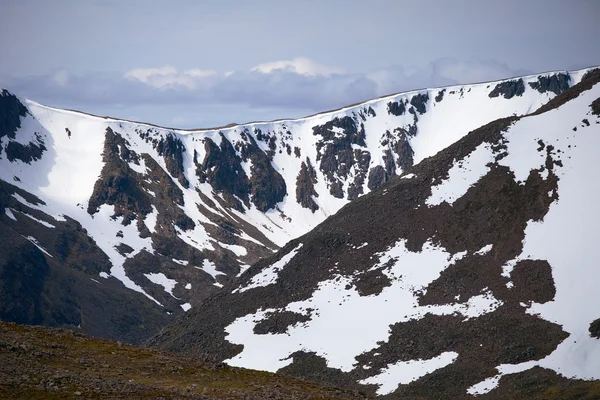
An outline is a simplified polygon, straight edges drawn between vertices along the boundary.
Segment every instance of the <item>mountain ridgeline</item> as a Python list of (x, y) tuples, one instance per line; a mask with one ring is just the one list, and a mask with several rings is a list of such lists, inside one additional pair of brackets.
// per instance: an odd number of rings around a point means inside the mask
[[(316, 228), (311, 235), (318, 235), (320, 223), (341, 218), (337, 212), (351, 202), (354, 207), (377, 210), (362, 197), (374, 191), (374, 198), (402, 182), (410, 186), (407, 173), (430, 164), (432, 177), (442, 181), (443, 167), (430, 161), (438, 153), (453, 160), (455, 147), (485, 124), (505, 124), (545, 106), (552, 110), (593, 72), (583, 70), (546, 73), (496, 82), (405, 92), (301, 119), (251, 123), (215, 129), (183, 131), (47, 107), (2, 90), (0, 100), (0, 318), (7, 321), (73, 328), (88, 334), (135, 343), (146, 341), (176, 317), (218, 300), (269, 263), (272, 256), (281, 258), (297, 247), (299, 237)], [(332, 264), (323, 262), (330, 254), (315, 250), (314, 260), (305, 263), (304, 273), (313, 281), (308, 285), (286, 280), (287, 295), (300, 299), (307, 298), (319, 280), (328, 278)], [(387, 219), (406, 227), (421, 225), (420, 218), (443, 221), (434, 211), (420, 215), (409, 215), (429, 186), (421, 188), (403, 187), (412, 202), (394, 201), (397, 217)], [(370, 296), (381, 292), (391, 278), (380, 268), (354, 280), (360, 293)], [(309, 316), (287, 311), (276, 314), (257, 327), (257, 332), (282, 334), (289, 320), (307, 323)], [(367, 233), (352, 215), (338, 233), (321, 238), (325, 245), (335, 247), (348, 240), (347, 233), (360, 229)], [(226, 344), (216, 357), (233, 356), (233, 347)], [(272, 300), (282, 308), (288, 299), (274, 292)], [(298, 257), (314, 248), (303, 242)], [(521, 224), (540, 210), (520, 215)], [(408, 241), (407, 248), (416, 251), (420, 243)], [(218, 320), (212, 329), (222, 329), (226, 320)], [(232, 296), (254, 296), (251, 289)], [(422, 239), (431, 238), (432, 231), (422, 230)], [(509, 193), (529, 196), (524, 188)], [(539, 183), (539, 187), (552, 190), (551, 183)], [(368, 263), (354, 266), (359, 270), (367, 269)]]

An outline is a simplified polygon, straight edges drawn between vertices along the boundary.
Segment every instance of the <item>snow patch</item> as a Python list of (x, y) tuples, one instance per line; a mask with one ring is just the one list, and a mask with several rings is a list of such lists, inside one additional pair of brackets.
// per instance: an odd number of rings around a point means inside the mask
[(200, 269), (209, 274), (215, 280), (217, 276), (222, 275), (226, 275), (222, 272), (217, 270), (215, 264), (207, 259), (204, 259), (203, 262), (202, 267), (196, 267), (194, 268)]
[[(372, 268), (387, 267), (381, 271), (390, 278), (391, 284), (376, 295), (361, 296), (353, 285), (354, 277), (338, 275), (320, 283), (310, 299), (291, 303), (281, 309), (262, 309), (237, 319), (225, 329), (228, 342), (244, 345), (243, 352), (226, 361), (229, 365), (270, 371), (274, 372), (290, 363), (289, 355), (296, 351), (312, 351), (326, 359), (328, 367), (340, 369), (346, 373), (354, 368), (356, 356), (377, 347), (379, 342), (387, 340), (390, 334), (389, 327), (393, 323), (422, 319), (426, 314), (443, 315), (461, 314), (466, 318), (473, 318), (494, 311), (502, 304), (489, 291), (473, 297), (462, 303), (420, 306), (418, 300), (418, 293), (440, 276), (441, 272), (466, 254), (462, 252), (453, 255), (429, 241), (424, 244), (421, 252), (411, 252), (406, 249), (406, 242), (403, 238), (387, 250), (376, 255), (380, 262)], [(305, 315), (308, 308), (313, 309), (310, 322), (289, 327), (285, 334), (255, 335), (253, 331), (255, 325), (270, 312), (291, 311)], [(268, 273), (262, 271), (251, 280), (253, 284), (269, 283), (278, 277), (269, 266)]]
[(278, 278), (278, 274), (294, 257), (302, 246), (300, 243), (295, 249), (291, 250), (288, 254), (284, 255), (281, 259), (270, 266), (265, 268), (259, 273), (253, 276), (250, 282), (247, 286), (238, 288), (233, 291), (233, 293), (239, 292), (241, 293), (254, 288), (266, 286), (275, 283)]
[(389, 365), (379, 374), (357, 382), (361, 384), (376, 384), (380, 386), (377, 390), (377, 395), (386, 395), (391, 393), (397, 389), (400, 384), (407, 384), (416, 380), (434, 371), (442, 368), (454, 362), (459, 354), (455, 352), (444, 352), (438, 356), (427, 360), (420, 359), (418, 360), (402, 361)]
[(492, 250), (493, 246), (493, 244), (489, 244), (483, 247), (479, 250), (474, 253), (474, 254), (479, 255), (484, 255), (488, 253)]
[(28, 237), (23, 236), (24, 238), (28, 240), (33, 244), (41, 251), (48, 256), (53, 258), (53, 256), (45, 249), (40, 245), (36, 238), (35, 238), (31, 236), (26, 236)]
[(478, 180), (489, 172), (490, 168), (487, 164), (494, 161), (494, 153), (489, 143), (482, 143), (472, 152), (462, 160), (456, 160), (451, 168), (448, 172), (448, 178), (441, 183), (432, 187), (432, 193), (425, 203), (429, 206), (435, 206), (445, 202), (451, 205), (458, 199), (464, 195), (472, 185), (476, 184)]
[(26, 212), (20, 211), (21, 214), (31, 219), (48, 228), (55, 228), (55, 225), (53, 225), (47, 222), (34, 217)]
[(17, 221), (16, 217), (15, 217), (10, 208), (5, 208), (5, 214), (11, 219), (15, 221)]
[(176, 285), (178, 281), (171, 279), (167, 278), (163, 273), (147, 273), (149, 274), (144, 274), (150, 281), (163, 287), (165, 291), (173, 297), (177, 299), (172, 292)]

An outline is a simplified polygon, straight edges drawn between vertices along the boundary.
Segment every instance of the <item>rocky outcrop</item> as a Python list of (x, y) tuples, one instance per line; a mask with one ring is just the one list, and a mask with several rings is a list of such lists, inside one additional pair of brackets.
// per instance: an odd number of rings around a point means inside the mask
[(389, 102), (387, 105), (388, 114), (398, 116), (404, 115), (406, 111), (406, 103), (402, 101), (396, 101), (394, 102)]
[(6, 146), (6, 157), (11, 162), (18, 160), (28, 164), (34, 161), (39, 160), (46, 149), (44, 141), (39, 133), (34, 133), (34, 140), (27, 144), (23, 144), (12, 139), (15, 139), (17, 130), (21, 127), (21, 118), (28, 116), (27, 108), (20, 102), (18, 98), (4, 89), (0, 93), (0, 158), (2, 158), (3, 144), (8, 139)]
[(6, 90), (4, 88), (0, 93), (0, 144), (3, 137), (7, 137), (11, 139), (15, 138), (16, 131), (21, 127), (21, 118), (27, 116), (27, 108), (20, 102), (18, 98)]
[(542, 93), (548, 92), (552, 92), (557, 95), (568, 89), (571, 78), (568, 73), (561, 73), (548, 76), (539, 76), (537, 81), (529, 83), (530, 87)]
[(525, 86), (522, 78), (517, 80), (511, 80), (502, 82), (496, 85), (493, 90), (489, 93), (489, 97), (492, 98), (497, 97), (501, 95), (506, 99), (510, 99), (515, 96), (521, 96), (525, 90)]
[[(271, 162), (272, 158), (268, 156), (259, 147), (251, 135), (247, 134), (247, 142), (239, 146), (243, 161), (251, 160), (251, 175), (249, 180), (250, 188), (251, 200), (258, 210), (264, 212), (275, 207), (277, 203), (283, 200), (287, 192), (286, 183), (282, 176), (276, 171)], [(271, 138), (275, 138), (274, 134)]]
[(36, 133), (34, 141), (24, 145), (16, 141), (9, 141), (6, 147), (6, 157), (11, 162), (18, 160), (28, 164), (34, 161), (40, 160), (45, 150), (47, 150), (43, 139), (40, 134)]
[(296, 200), (302, 207), (310, 209), (313, 213), (320, 208), (315, 202), (313, 197), (319, 197), (318, 193), (315, 191), (314, 186), (317, 182), (316, 173), (308, 157), (305, 161), (302, 162), (300, 171), (296, 183)]
[[(365, 136), (364, 125), (361, 123), (359, 127), (353, 118), (347, 116), (343, 118), (335, 118), (323, 125), (313, 127), (313, 135), (319, 135), (322, 139), (317, 142), (317, 161), (320, 161), (320, 170), (322, 171), (329, 183), (330, 194), (338, 198), (344, 198), (344, 193), (342, 187), (344, 181), (348, 176), (354, 165), (361, 163), (357, 159), (364, 158), (360, 152), (356, 153), (356, 158), (352, 144), (365, 147)], [(364, 169), (360, 168), (358, 173), (364, 174)]]
[(172, 176), (177, 178), (181, 185), (185, 188), (189, 188), (189, 182), (185, 176), (183, 162), (183, 155), (186, 151), (185, 147), (179, 138), (175, 137), (172, 133), (161, 138), (156, 145), (156, 149), (159, 155), (164, 158), (167, 169)]
[(443, 89), (439, 91), (435, 98), (436, 103), (437, 102), (441, 102), (443, 99), (444, 95), (446, 91), (446, 89)]
[(133, 162), (139, 164), (140, 157), (134, 152), (129, 150), (127, 141), (111, 129), (107, 127), (106, 131), (103, 158), (104, 166), (102, 170), (100, 179), (95, 183), (93, 192), (90, 198), (87, 211), (91, 215), (95, 214), (102, 204), (114, 205), (115, 217), (124, 217), (123, 223), (127, 225), (136, 218), (142, 218), (152, 211), (149, 195), (140, 188), (138, 173), (132, 170), (127, 162)]
[(370, 170), (368, 178), (368, 187), (370, 190), (374, 190), (378, 188), (389, 180), (390, 176), (382, 166), (378, 165)]
[(249, 196), (250, 182), (244, 170), (241, 165), (241, 158), (237, 155), (235, 150), (229, 141), (221, 133), (221, 141), (220, 145), (215, 144), (210, 138), (205, 138), (204, 143), (206, 154), (203, 161), (196, 163), (196, 173), (201, 183), (206, 182), (210, 184), (215, 192), (220, 193), (228, 204), (239, 211), (244, 212), (244, 209), (240, 200), (249, 206)]
[(416, 95), (415, 95), (411, 98), (410, 103), (419, 114), (424, 114), (426, 111), (427, 102), (429, 101), (429, 97), (427, 93), (421, 93)]
[(592, 110), (592, 114), (597, 116), (600, 117), (600, 97), (592, 102), (590, 106)]

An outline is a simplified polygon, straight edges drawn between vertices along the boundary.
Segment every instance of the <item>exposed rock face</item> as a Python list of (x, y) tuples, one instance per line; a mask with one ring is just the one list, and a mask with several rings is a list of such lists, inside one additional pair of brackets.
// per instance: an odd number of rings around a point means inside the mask
[(206, 138), (204, 143), (205, 147), (206, 155), (201, 164), (197, 164), (197, 168), (196, 172), (199, 178), (200, 182), (209, 182), (215, 191), (223, 194), (225, 200), (233, 207), (239, 211), (244, 211), (240, 199), (247, 205), (249, 200), (248, 195), (250, 184), (249, 180), (244, 170), (241, 165), (241, 158), (237, 155), (235, 150), (229, 141), (221, 134), (221, 142), (218, 147), (210, 138)]
[(403, 116), (406, 111), (406, 105), (404, 102), (400, 101), (395, 101), (397, 102), (389, 102), (387, 105), (388, 113), (392, 115), (399, 116)]
[(493, 90), (489, 93), (489, 97), (492, 98), (497, 97), (501, 95), (506, 99), (510, 99), (515, 96), (521, 96), (525, 90), (525, 86), (522, 78), (517, 80), (512, 80), (503, 82), (496, 85)]
[(590, 106), (592, 110), (592, 114), (598, 116), (600, 116), (600, 97), (592, 102)]
[(437, 102), (441, 102), (443, 99), (444, 95), (446, 91), (446, 89), (443, 89), (439, 91), (435, 98), (436, 103)]
[(276, 204), (283, 200), (287, 192), (286, 184), (282, 176), (272, 166), (271, 160), (258, 146), (255, 140), (248, 134), (248, 143), (241, 145), (241, 154), (244, 161), (251, 160), (251, 176), (249, 182), (252, 202), (260, 211), (265, 212), (270, 209), (274, 208)]
[(25, 117), (27, 114), (27, 108), (20, 102), (18, 98), (6, 90), (4, 88), (0, 93), (0, 144), (3, 137), (14, 139), (16, 131), (21, 127), (21, 117)]
[[(338, 198), (343, 198), (342, 181), (347, 178), (353, 165), (357, 162), (352, 145), (365, 146), (365, 136), (364, 125), (358, 126), (354, 119), (348, 117), (340, 118), (336, 118), (323, 125), (313, 127), (313, 135), (317, 135), (322, 137), (321, 141), (317, 142), (317, 161), (320, 161), (320, 168), (329, 182), (330, 194)], [(361, 159), (361, 153), (358, 153), (356, 158)]]
[(368, 182), (368, 187), (371, 191), (376, 189), (388, 181), (391, 178), (383, 167), (378, 165), (371, 169), (369, 173)]
[(164, 157), (167, 169), (172, 176), (176, 177), (184, 188), (189, 188), (189, 182), (185, 176), (183, 162), (183, 155), (186, 151), (184, 146), (180, 139), (173, 136), (173, 134), (169, 134), (162, 138), (160, 140), (156, 145), (156, 149), (159, 155)]
[(314, 200), (313, 197), (318, 197), (318, 193), (314, 190), (314, 185), (316, 182), (316, 172), (308, 157), (305, 162), (303, 162), (297, 179), (296, 188), (296, 201), (305, 208), (310, 209), (313, 213), (320, 208), (319, 207)]
[(39, 160), (46, 149), (45, 144), (41, 136), (37, 133), (34, 134), (34, 140), (25, 145), (17, 141), (14, 141), (16, 132), (21, 126), (21, 118), (27, 115), (27, 108), (20, 102), (18, 98), (4, 89), (0, 93), (0, 158), (2, 158), (3, 148), (2, 144), (7, 143), (5, 148), (6, 156), (10, 162), (18, 160), (28, 163)]
[(600, 339), (600, 318), (599, 318), (590, 323), (589, 330), (591, 336), (596, 338), (599, 339)]
[(427, 93), (422, 93), (416, 95), (412, 97), (410, 103), (419, 114), (424, 114), (426, 111), (426, 107), (428, 100), (429, 102), (429, 97)]
[(539, 76), (537, 82), (530, 82), (529, 84), (532, 88), (537, 90), (541, 93), (544, 93), (550, 91), (557, 95), (569, 88), (569, 82), (571, 78), (569, 74), (561, 73), (559, 74), (555, 74), (548, 76)]
[(11, 162), (19, 160), (29, 164), (33, 161), (41, 159), (43, 152), (47, 150), (44, 142), (40, 135), (35, 135), (35, 140), (26, 145), (20, 143), (15, 141), (9, 141), (5, 149), (7, 159)]
[(126, 140), (114, 132), (111, 128), (107, 128), (103, 158), (105, 164), (102, 171), (101, 178), (96, 183), (88, 205), (88, 213), (92, 215), (97, 212), (99, 207), (103, 204), (115, 205), (115, 217), (124, 217), (125, 226), (138, 217), (142, 219), (152, 211), (149, 195), (141, 189), (137, 182), (139, 174), (130, 168), (128, 162), (133, 162), (139, 165), (140, 156), (128, 149)]

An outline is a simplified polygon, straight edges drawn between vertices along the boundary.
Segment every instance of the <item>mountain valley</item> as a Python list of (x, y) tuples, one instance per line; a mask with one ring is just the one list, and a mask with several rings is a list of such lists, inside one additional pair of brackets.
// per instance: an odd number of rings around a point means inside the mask
[(558, 71), (498, 81), (400, 93), (304, 118), (184, 131), (53, 108), (1, 91), (0, 105), (0, 320), (65, 328), (97, 337), (138, 344), (238, 367), (267, 371), (349, 390), (338, 395), (397, 399), (458, 398), (559, 398), (594, 398), (600, 373), (600, 296), (595, 288), (600, 275), (594, 251), (600, 215), (594, 206), (600, 198), (595, 151), (600, 145), (600, 69), (590, 68), (577, 71)]

